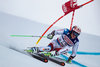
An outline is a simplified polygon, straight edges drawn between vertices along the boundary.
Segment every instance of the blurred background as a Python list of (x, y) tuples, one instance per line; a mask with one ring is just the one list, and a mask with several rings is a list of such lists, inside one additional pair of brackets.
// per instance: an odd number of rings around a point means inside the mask
[[(16, 16), (25, 18), (33, 21), (37, 21), (37, 22), (50, 25), (51, 24), (61, 16), (64, 14), (62, 10), (62, 4), (63, 4), (69, 0), (0, 0), (0, 11)], [(74, 25), (79, 25), (81, 27), (82, 31), (83, 32), (91, 34), (100, 36), (99, 32), (100, 33), (99, 29), (100, 29), (99, 23), (100, 24), (99, 22), (100, 20), (99, 21), (100, 15), (100, 7), (99, 9), (100, 4), (99, 6), (100, 1), (98, 0), (94, 0), (93, 2), (75, 11), (74, 22), (73, 26)], [(63, 28), (67, 27), (68, 28), (70, 27), (71, 17), (72, 17), (72, 13), (70, 13), (58, 22), (53, 26), (57, 26)], [(78, 5), (82, 4), (90, 0), (77, 0)]]

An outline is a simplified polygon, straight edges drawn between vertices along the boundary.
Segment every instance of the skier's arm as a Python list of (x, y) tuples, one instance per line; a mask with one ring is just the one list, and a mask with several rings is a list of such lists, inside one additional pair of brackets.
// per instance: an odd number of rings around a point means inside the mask
[(62, 35), (65, 29), (58, 29), (60, 30), (55, 30), (55, 35)]
[(49, 34), (47, 36), (48, 39), (52, 39), (54, 35), (58, 35), (67, 34), (69, 31), (70, 30), (66, 28), (64, 29), (54, 30)]
[(72, 48), (72, 53), (68, 60), (66, 61), (68, 62), (75, 58), (77, 51), (79, 44), (79, 42), (77, 42)]
[(49, 39), (51, 39), (55, 36), (53, 35), (59, 35), (63, 34), (64, 30), (65, 29), (61, 29), (59, 30), (54, 30), (50, 33), (47, 35), (48, 40)]
[(59, 35), (66, 34), (69, 32), (69, 29), (65, 28), (66, 29), (55, 30), (55, 35)]
[(77, 42), (72, 48), (72, 52), (71, 56), (76, 56), (77, 50), (78, 50), (79, 42)]

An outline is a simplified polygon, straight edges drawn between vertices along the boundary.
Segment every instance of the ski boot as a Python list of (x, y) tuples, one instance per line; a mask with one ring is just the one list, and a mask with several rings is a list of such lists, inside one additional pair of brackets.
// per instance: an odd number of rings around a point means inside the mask
[(28, 49), (24, 50), (32, 54), (39, 53), (39, 51), (38, 47), (28, 47)]
[(76, 56), (70, 56), (66, 62), (70, 64), (72, 63), (72, 59)]

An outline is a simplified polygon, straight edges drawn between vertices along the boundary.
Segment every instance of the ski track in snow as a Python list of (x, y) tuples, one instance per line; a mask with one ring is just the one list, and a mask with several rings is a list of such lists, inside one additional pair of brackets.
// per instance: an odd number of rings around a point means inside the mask
[[(44, 67), (53, 67), (58, 66), (56, 67), (61, 67), (61, 66), (50, 61), (48, 63), (44, 63), (38, 60), (31, 57), (26, 53), (23, 50), (28, 47), (36, 46), (35, 44), (38, 39), (39, 38), (25, 37), (10, 37), (10, 35), (40, 35), (47, 29), (48, 25), (42, 24), (35, 21), (32, 21), (22, 18), (1, 12), (0, 13), (0, 32), (1, 30), (0, 37), (0, 67), (26, 67), (30, 66), (34, 67), (32, 66), (40, 67), (42, 65)], [(98, 36), (88, 34), (84, 33), (82, 33), (79, 38), (80, 40), (80, 45), (78, 51), (78, 53), (75, 59), (74, 60), (80, 63), (89, 67), (100, 67), (99, 61), (100, 59), (100, 48), (99, 50), (100, 44), (99, 46), (100, 37)], [(45, 38), (43, 38), (37, 46), (47, 46), (50, 41), (51, 40), (49, 40)], [(71, 64), (66, 64), (66, 66), (71, 67), (80, 67), (79, 65)], [(50, 32), (55, 29), (60, 29), (56, 27), (52, 27), (46, 34), (46, 35)], [(56, 38), (55, 36), (54, 38)], [(69, 53), (71, 53), (70, 51)], [(97, 54), (99, 55), (96, 55)]]

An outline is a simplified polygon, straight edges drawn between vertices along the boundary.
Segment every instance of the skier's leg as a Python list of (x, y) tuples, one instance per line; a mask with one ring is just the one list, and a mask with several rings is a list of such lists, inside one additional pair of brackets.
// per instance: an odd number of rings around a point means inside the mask
[(49, 52), (53, 50), (53, 43), (51, 43), (47, 46), (42, 47), (38, 47), (38, 48), (40, 52), (45, 52), (43, 51)]
[(70, 50), (70, 46), (66, 45), (68, 46), (64, 47), (57, 52), (58, 55), (66, 53)]
[(47, 52), (53, 51), (55, 47), (56, 43), (56, 41), (54, 39), (48, 46), (42, 47), (38, 47), (39, 51), (42, 52), (46, 51)]
[(44, 47), (39, 47), (39, 51), (41, 52), (44, 51), (49, 52), (55, 50), (55, 48), (60, 48), (60, 47), (57, 42), (56, 40), (53, 40), (48, 46)]
[(57, 40), (53, 40), (48, 46), (40, 47), (31, 47), (28, 52), (30, 51), (30, 52), (34, 53), (45, 52), (43, 51), (48, 52), (55, 50), (55, 48), (60, 48), (60, 47), (56, 41)]

